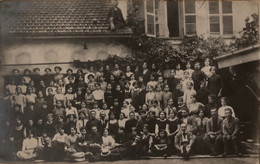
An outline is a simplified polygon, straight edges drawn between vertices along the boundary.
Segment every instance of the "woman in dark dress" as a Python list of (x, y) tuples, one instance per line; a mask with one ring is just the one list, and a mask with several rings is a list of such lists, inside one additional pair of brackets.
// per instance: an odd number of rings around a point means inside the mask
[(216, 67), (212, 67), (210, 68), (211, 74), (212, 74), (208, 80), (208, 87), (210, 94), (214, 94), (218, 97), (222, 96), (221, 95), (222, 90), (223, 86), (223, 82), (221, 76), (217, 74), (216, 73), (217, 69)]
[(114, 101), (113, 100), (113, 96), (112, 87), (110, 83), (107, 84), (106, 92), (104, 94), (105, 101), (107, 105), (107, 106), (109, 110), (111, 106), (113, 106)]
[(155, 137), (153, 142), (152, 151), (152, 155), (155, 156), (164, 156), (165, 159), (169, 154), (168, 151), (169, 150), (168, 146), (168, 142), (167, 133), (165, 130), (161, 129), (158, 136)]
[(169, 124), (167, 119), (166, 118), (166, 113), (163, 111), (162, 110), (159, 114), (159, 118), (156, 123), (155, 129), (155, 133), (157, 137), (158, 136), (160, 131), (162, 130), (166, 130), (165, 131), (167, 134), (168, 136), (169, 132)]
[(198, 113), (199, 113), (197, 118), (193, 121), (193, 127), (195, 136), (196, 136), (194, 148), (194, 152), (201, 154), (206, 154), (207, 152), (207, 148), (203, 141), (203, 139), (206, 133), (206, 126), (208, 119), (207, 117), (204, 117), (204, 112), (201, 108)]
[(122, 107), (124, 99), (124, 94), (121, 90), (121, 88), (119, 84), (117, 84), (115, 90), (115, 92), (113, 94), (113, 98), (118, 100), (119, 106)]
[(115, 114), (112, 112), (110, 112), (109, 115), (109, 121), (107, 125), (107, 128), (110, 135), (114, 138), (116, 138), (118, 134), (119, 127), (118, 122), (115, 118)]
[(170, 154), (174, 154), (175, 152), (174, 141), (175, 135), (179, 132), (179, 128), (178, 126), (180, 123), (180, 121), (177, 116), (174, 110), (170, 110), (169, 113), (169, 120), (168, 118), (169, 130), (168, 140), (169, 148), (169, 152)]
[(22, 123), (22, 121), (20, 117), (16, 117), (16, 124), (12, 130), (11, 133), (10, 138), (11, 142), (13, 145), (13, 152), (16, 152), (22, 150), (22, 143), (25, 136), (24, 135), (24, 127)]
[(84, 81), (84, 76), (82, 75), (83, 76), (79, 76), (77, 82), (77, 84), (75, 81), (76, 90), (80, 90), (79, 89), (81, 90), (83, 95), (85, 95), (86, 91), (86, 89), (88, 86)]

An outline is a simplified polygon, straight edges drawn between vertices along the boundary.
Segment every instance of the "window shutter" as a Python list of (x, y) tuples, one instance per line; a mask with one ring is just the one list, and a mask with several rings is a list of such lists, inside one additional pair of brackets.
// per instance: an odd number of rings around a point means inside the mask
[(209, 1), (209, 13), (212, 14), (218, 14), (219, 12), (219, 1)]
[(150, 13), (154, 13), (154, 2), (153, 1), (155, 0), (146, 0), (146, 11)]
[(195, 13), (195, 1), (185, 1), (185, 13)]
[(229, 14), (230, 13), (231, 15), (232, 11), (232, 1), (222, 1), (222, 12), (225, 14)]
[(223, 34), (233, 34), (233, 20), (232, 16), (223, 16)]
[(155, 7), (154, 9), (155, 5), (154, 0), (145, 0), (145, 28), (147, 36), (150, 36), (155, 37), (155, 32), (156, 34), (155, 27)]
[(154, 31), (155, 26), (154, 17), (153, 15), (147, 14), (147, 34), (151, 35), (155, 35), (155, 29)]
[(210, 16), (210, 32), (213, 33), (220, 33), (220, 27), (219, 16)]

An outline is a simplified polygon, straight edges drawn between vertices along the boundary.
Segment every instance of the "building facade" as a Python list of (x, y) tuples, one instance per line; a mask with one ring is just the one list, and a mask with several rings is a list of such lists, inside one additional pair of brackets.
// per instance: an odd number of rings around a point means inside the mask
[[(43, 68), (47, 66), (52, 67), (55, 65), (60, 64), (65, 67), (69, 66), (71, 61), (76, 60), (86, 61), (100, 59), (104, 59), (110, 55), (128, 56), (135, 52), (126, 45), (121, 43), (117, 38), (122, 38), (126, 39), (131, 36), (131, 30), (127, 28), (116, 32), (111, 32), (108, 28), (107, 13), (111, 5), (110, 1), (73, 0), (67, 0), (59, 1), (51, 0), (27, 1), (5, 0), (1, 2), (1, 52), (2, 73), (9, 73), (12, 69), (16, 67), (15, 64), (20, 64), (20, 68), (37, 65)], [(127, 14), (130, 6), (135, 2), (138, 6), (138, 16), (144, 20), (146, 35), (152, 37), (156, 37), (168, 39), (176, 48), (181, 42), (181, 38), (185, 35), (198, 35), (222, 37), (228, 42), (233, 40), (245, 26), (245, 19), (253, 13), (259, 14), (259, 6), (257, 1), (175, 1), (153, 0), (118, 0), (119, 7), (122, 11), (124, 18), (127, 19)], [(87, 49), (83, 47), (87, 44)]]

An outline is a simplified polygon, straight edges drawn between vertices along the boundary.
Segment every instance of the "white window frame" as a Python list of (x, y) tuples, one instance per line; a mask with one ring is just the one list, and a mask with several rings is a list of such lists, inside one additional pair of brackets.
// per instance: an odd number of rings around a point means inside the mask
[[(183, 21), (184, 19), (183, 23), (184, 35), (191, 36), (193, 36), (197, 34), (197, 16), (196, 12), (197, 10), (196, 5), (196, 1), (194, 1), (195, 5), (195, 13), (186, 13), (185, 8), (185, 0), (181, 1), (183, 2), (182, 6), (183, 4), (183, 11), (182, 9), (183, 13)], [(187, 34), (186, 31), (186, 16), (195, 16), (195, 34)]]
[[(223, 13), (223, 12), (222, 8), (223, 10), (222, 3), (224, 1), (217, 1), (219, 6), (219, 13), (215, 14), (211, 14), (209, 10), (209, 2), (206, 4), (208, 4), (207, 8), (209, 16), (208, 19), (208, 24), (209, 34), (215, 36), (213, 35), (218, 36), (222, 36), (227, 37), (234, 36), (234, 21), (233, 17), (234, 19), (233, 13), (234, 9), (233, 7), (233, 3), (231, 0), (232, 6), (232, 13)], [(223, 16), (232, 16), (232, 25), (233, 29), (232, 30), (232, 34), (224, 34), (224, 27), (223, 20)], [(210, 16), (219, 16), (219, 25), (220, 30), (219, 34), (218, 32), (211, 32), (210, 29)]]
[[(145, 32), (147, 36), (152, 37), (156, 37), (156, 28), (155, 15), (156, 17), (155, 12), (155, 0), (152, 0), (153, 4), (153, 13), (147, 11), (147, 0), (145, 0), (144, 3), (144, 14), (145, 20), (144, 18), (145, 22)], [(148, 20), (147, 19), (147, 15), (150, 15), (154, 17), (154, 34), (148, 34), (148, 28), (147, 24)]]

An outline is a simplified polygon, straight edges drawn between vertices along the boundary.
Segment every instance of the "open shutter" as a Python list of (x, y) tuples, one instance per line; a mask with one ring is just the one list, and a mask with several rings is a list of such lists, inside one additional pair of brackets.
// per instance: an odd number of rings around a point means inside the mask
[(188, 35), (192, 35), (196, 34), (196, 16), (195, 1), (184, 1), (184, 6), (185, 12), (184, 10), (185, 20), (185, 33)]
[(155, 0), (145, 0), (145, 27), (146, 35), (149, 36), (154, 37), (156, 36), (155, 19)]

